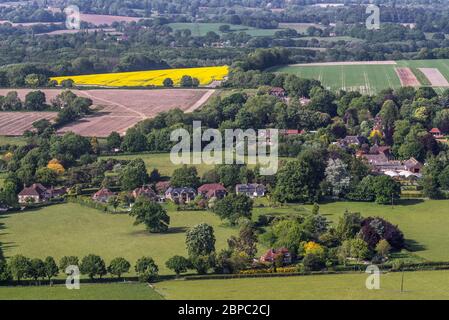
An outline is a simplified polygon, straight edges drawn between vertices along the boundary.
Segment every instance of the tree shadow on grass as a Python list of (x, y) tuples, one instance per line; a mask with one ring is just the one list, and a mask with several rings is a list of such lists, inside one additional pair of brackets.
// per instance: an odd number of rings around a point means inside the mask
[(427, 248), (426, 246), (414, 240), (410, 239), (406, 239), (405, 242), (405, 247), (408, 251), (413, 252), (417, 252), (426, 250)]
[(141, 236), (160, 235), (172, 234), (185, 233), (188, 229), (188, 227), (170, 227), (166, 232), (160, 233), (150, 233), (150, 232), (146, 230), (142, 230), (134, 231), (130, 232), (130, 235), (135, 236)]
[(422, 199), (398, 199), (400, 200), (395, 200), (395, 205), (406, 206), (410, 206), (419, 204), (424, 202), (424, 200)]

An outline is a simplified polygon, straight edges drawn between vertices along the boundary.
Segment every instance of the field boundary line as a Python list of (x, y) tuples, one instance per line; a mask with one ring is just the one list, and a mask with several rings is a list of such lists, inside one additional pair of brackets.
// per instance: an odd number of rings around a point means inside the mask
[(203, 106), (215, 92), (215, 90), (208, 90), (203, 96), (188, 109), (184, 112), (189, 113), (193, 112)]

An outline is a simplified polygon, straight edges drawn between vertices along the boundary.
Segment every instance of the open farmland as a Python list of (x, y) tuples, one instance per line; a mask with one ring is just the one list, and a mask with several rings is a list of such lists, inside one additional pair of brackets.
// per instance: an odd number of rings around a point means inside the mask
[(32, 123), (39, 120), (44, 119), (52, 120), (56, 117), (56, 113), (52, 112), (0, 112), (0, 135), (16, 136), (20, 136), (27, 130), (32, 129)]
[[(204, 36), (211, 31), (220, 35), (224, 34), (219, 30), (219, 27), (227, 23), (170, 23), (169, 25), (174, 31), (179, 30), (183, 30), (187, 29), (191, 31), (193, 36)], [(262, 36), (273, 36), (276, 32), (282, 29), (260, 29), (241, 25), (237, 25), (227, 24), (230, 25), (230, 32), (234, 32), (238, 33), (240, 32), (244, 32), (253, 37)]]
[(445, 59), (437, 59), (435, 60), (381, 61), (351, 62), (318, 63), (308, 64), (300, 64), (285, 66), (280, 66), (269, 70), (276, 72), (283, 72), (295, 74), (301, 77), (319, 80), (327, 88), (334, 90), (357, 90), (366, 94), (373, 94), (387, 88), (398, 88), (402, 86), (419, 86), (432, 85), (437, 91), (441, 92), (444, 88), (446, 83), (449, 78), (449, 60)]
[(68, 76), (51, 78), (60, 84), (64, 80), (70, 79), (74, 81), (76, 85), (83, 86), (121, 87), (135, 87), (158, 86), (163, 86), (163, 81), (167, 78), (172, 79), (175, 85), (180, 85), (181, 78), (186, 75), (197, 78), (202, 86), (208, 85), (215, 81), (221, 81), (228, 75), (229, 69), (227, 66), (222, 66), (218, 67), (187, 68), (181, 69), (169, 69), (131, 72), (99, 74), (76, 76)]
[[(151, 90), (128, 90), (103, 89), (99, 90), (72, 90), (75, 94), (92, 99), (94, 106), (102, 110), (93, 115), (72, 123), (62, 128), (61, 133), (71, 131), (81, 135), (88, 136), (106, 137), (114, 131), (124, 134), (128, 128), (133, 126), (144, 119), (153, 117), (161, 112), (177, 108), (185, 111), (191, 112), (200, 107), (213, 95), (214, 90), (169, 89)], [(38, 112), (0, 112), (0, 135), (22, 135), (25, 130), (31, 129), (33, 122), (43, 118), (52, 119), (56, 117), (56, 113)], [(43, 89), (48, 103), (62, 91), (61, 89)], [(20, 98), (24, 100), (26, 95), (32, 89), (17, 89)], [(6, 95), (11, 89), (0, 89), (0, 95)]]
[(111, 25), (115, 22), (136, 22), (142, 19), (137, 17), (119, 16), (107, 15), (89, 14), (81, 13), (80, 17), (81, 21), (88, 23), (90, 23), (97, 26), (100, 25)]

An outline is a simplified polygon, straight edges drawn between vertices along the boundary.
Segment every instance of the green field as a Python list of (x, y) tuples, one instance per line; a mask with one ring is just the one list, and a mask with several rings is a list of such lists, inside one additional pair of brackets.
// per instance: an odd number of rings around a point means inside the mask
[(0, 300), (159, 300), (163, 298), (146, 284), (134, 283), (121, 283), (99, 284), (83, 284), (82, 282), (79, 290), (69, 290), (63, 285), (51, 286), (39, 286), (5, 287), (0, 287)]
[(133, 266), (138, 258), (145, 256), (152, 256), (158, 265), (161, 274), (171, 273), (165, 266), (165, 262), (174, 255), (186, 255), (185, 242), (185, 233), (188, 228), (204, 222), (214, 226), (217, 250), (224, 248), (228, 238), (236, 233), (234, 229), (224, 226), (217, 216), (208, 212), (194, 212), (168, 211), (171, 218), (170, 231), (164, 234), (148, 234), (142, 225), (133, 226), (134, 219), (126, 214), (107, 214), (97, 210), (88, 208), (75, 204), (63, 204), (15, 214), (0, 215), (0, 240), (5, 256), (9, 257), (16, 254), (22, 254), (31, 258), (44, 258), (49, 255), (58, 260), (64, 255), (73, 255), (81, 257), (91, 253), (100, 255), (108, 264), (113, 258), (121, 256), (129, 260)]
[(287, 277), (216, 280), (186, 281), (169, 281), (156, 284), (156, 290), (167, 299), (209, 299), (213, 300), (224, 299), (244, 299), (279, 300), (283, 299), (298, 300), (324, 300), (328, 299), (337, 300), (361, 299), (366, 300), (443, 299), (449, 299), (449, 271), (431, 271), (427, 272), (405, 272), (404, 277), (404, 292), (400, 293), (401, 279), (401, 273), (381, 274), (380, 290), (367, 290), (365, 284), (367, 274), (347, 274), (291, 277)]
[[(340, 89), (351, 91), (359, 91), (366, 94), (374, 94), (383, 89), (390, 88), (398, 88), (402, 85), (395, 71), (395, 67), (410, 67), (416, 74), (422, 85), (427, 85), (425, 77), (417, 72), (417, 68), (423, 67), (438, 68), (445, 77), (449, 80), (449, 60), (439, 60), (407, 60), (397, 61), (397, 65), (336, 65), (314, 66), (282, 66), (270, 69), (275, 72), (282, 72), (295, 74), (301, 77), (319, 80), (328, 89), (336, 91)], [(440, 92), (444, 89), (441, 88), (435, 88)]]
[[(339, 218), (343, 215), (346, 210), (353, 212), (359, 212), (364, 216), (377, 216), (382, 217), (394, 224), (399, 226), (405, 236), (408, 249), (413, 253), (424, 259), (432, 261), (449, 261), (449, 250), (446, 249), (449, 242), (449, 200), (402, 200), (393, 207), (389, 206), (384, 206), (373, 203), (355, 202), (335, 202), (320, 205), (320, 212), (328, 219), (334, 223), (337, 223)], [(261, 214), (274, 215), (293, 214), (309, 214), (313, 206), (306, 206), (290, 205), (277, 208), (271, 208), (267, 206), (254, 209), (254, 220)]]
[[(100, 159), (111, 159), (109, 158), (120, 160), (131, 160), (139, 158), (144, 161), (149, 171), (151, 171), (155, 168), (157, 168), (160, 174), (166, 176), (171, 176), (174, 170), (183, 166), (182, 164), (177, 165), (173, 164), (170, 158), (170, 153), (163, 153), (155, 154), (141, 153), (143, 154), (122, 155), (112, 156), (108, 156), (100, 157)], [(208, 165), (203, 163), (194, 165), (197, 168), (198, 174), (201, 177), (205, 172), (214, 168), (214, 165)], [(255, 165), (247, 165), (251, 168)], [(280, 160), (285, 159), (281, 157)], [(254, 159), (252, 162), (255, 163)]]
[(21, 146), (26, 144), (26, 138), (22, 137), (14, 137), (4, 136), (0, 136), (0, 146), (9, 144), (12, 145), (17, 145)]
[[(208, 32), (212, 31), (220, 35), (224, 34), (218, 30), (220, 26), (227, 23), (170, 23), (169, 25), (174, 31), (179, 30), (189, 29), (192, 33), (193, 36), (205, 36)], [(276, 32), (282, 29), (260, 29), (246, 26), (238, 25), (230, 25), (231, 29), (231, 32), (244, 32), (251, 36), (255, 37), (262, 36), (273, 36)]]
[(333, 221), (338, 221), (338, 218), (344, 213), (346, 209), (353, 212), (359, 212), (365, 216), (380, 216), (397, 225), (403, 232), (407, 241), (407, 246), (415, 253), (419, 256), (432, 261), (449, 261), (449, 252), (448, 248), (449, 238), (449, 200), (443, 200), (437, 201), (433, 200), (419, 201), (411, 200), (409, 201), (404, 201), (400, 204), (393, 207), (389, 206), (383, 206), (372, 203), (346, 202), (339, 202), (321, 205), (320, 210), (326, 217)]

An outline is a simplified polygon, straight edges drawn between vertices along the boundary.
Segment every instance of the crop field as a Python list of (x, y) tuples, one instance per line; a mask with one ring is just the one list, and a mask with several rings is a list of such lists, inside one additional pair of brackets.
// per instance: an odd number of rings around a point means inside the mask
[(185, 300), (205, 299), (216, 300), (224, 299), (229, 300), (249, 299), (260, 300), (361, 300), (401, 300), (424, 299), (449, 299), (449, 271), (428, 271), (424, 272), (404, 272), (404, 283), (403, 292), (401, 292), (401, 273), (392, 273), (382, 274), (380, 280), (380, 290), (367, 290), (365, 284), (368, 274), (347, 274), (289, 277), (212, 280), (168, 281), (155, 284), (156, 291), (163, 295), (166, 299)]
[[(133, 126), (144, 119), (153, 117), (161, 112), (177, 108), (190, 113), (200, 107), (214, 94), (215, 90), (188, 89), (131, 90), (109, 89), (99, 89), (97, 90), (72, 90), (75, 94), (92, 99), (94, 107), (102, 109), (93, 115), (72, 123), (62, 128), (61, 133), (71, 131), (84, 136), (106, 137), (114, 131), (124, 134), (128, 128)], [(36, 112), (0, 112), (0, 135), (22, 135), (24, 131), (31, 128), (34, 121), (45, 118), (51, 119), (56, 117), (56, 113)], [(41, 89), (46, 94), (47, 104), (60, 93), (62, 89)], [(15, 89), (22, 101), (31, 89)], [(5, 95), (12, 89), (0, 89), (0, 95)]]
[(146, 231), (144, 225), (134, 226), (134, 219), (126, 214), (107, 214), (101, 211), (70, 203), (47, 207), (27, 212), (0, 215), (0, 242), (5, 256), (9, 257), (18, 254), (22, 254), (31, 258), (44, 258), (50, 255), (57, 260), (66, 255), (74, 255), (81, 258), (86, 255), (91, 253), (100, 255), (108, 265), (114, 257), (124, 257), (134, 266), (136, 261), (143, 256), (152, 256), (158, 265), (161, 274), (172, 273), (165, 267), (165, 262), (174, 255), (187, 255), (185, 243), (185, 234), (188, 228), (204, 222), (213, 226), (215, 232), (217, 252), (226, 247), (228, 238), (237, 233), (237, 229), (224, 226), (218, 216), (210, 212), (201, 211), (189, 212), (178, 211), (168, 206), (168, 213), (171, 219), (169, 232), (162, 234), (151, 234)]
[(336, 91), (341, 89), (351, 91), (357, 90), (366, 94), (374, 94), (383, 89), (390, 88), (397, 88), (408, 85), (418, 86), (423, 85), (432, 85), (438, 92), (442, 92), (447, 86), (445, 84), (449, 78), (449, 60), (439, 59), (441, 60), (422, 60), (366, 62), (346, 63), (337, 62), (333, 63), (322, 63), (282, 66), (270, 70), (276, 72), (283, 72), (296, 74), (301, 77), (320, 80), (326, 88)]
[(44, 119), (52, 120), (58, 115), (54, 112), (0, 112), (0, 135), (20, 136), (27, 130), (32, 129), (32, 123), (39, 120)]
[[(191, 31), (193, 36), (204, 36), (211, 31), (221, 35), (223, 34), (219, 29), (220, 26), (227, 23), (170, 23), (169, 25), (174, 31), (179, 30), (183, 30), (187, 29)], [(230, 25), (230, 32), (244, 32), (251, 36), (255, 37), (260, 36), (273, 36), (276, 32), (282, 29), (260, 29), (246, 26), (238, 25), (233, 25), (227, 24)]]
[(163, 81), (167, 78), (171, 78), (176, 86), (180, 85), (181, 78), (186, 75), (197, 78), (202, 86), (210, 85), (214, 81), (221, 81), (228, 75), (229, 69), (227, 66), (220, 66), (218, 67), (207, 67), (195, 68), (173, 69), (158, 70), (129, 72), (115, 73), (72, 76), (56, 77), (51, 79), (56, 81), (60, 84), (62, 80), (72, 79), (76, 85), (83, 86), (121, 87), (134, 87), (157, 86), (163, 86)]

